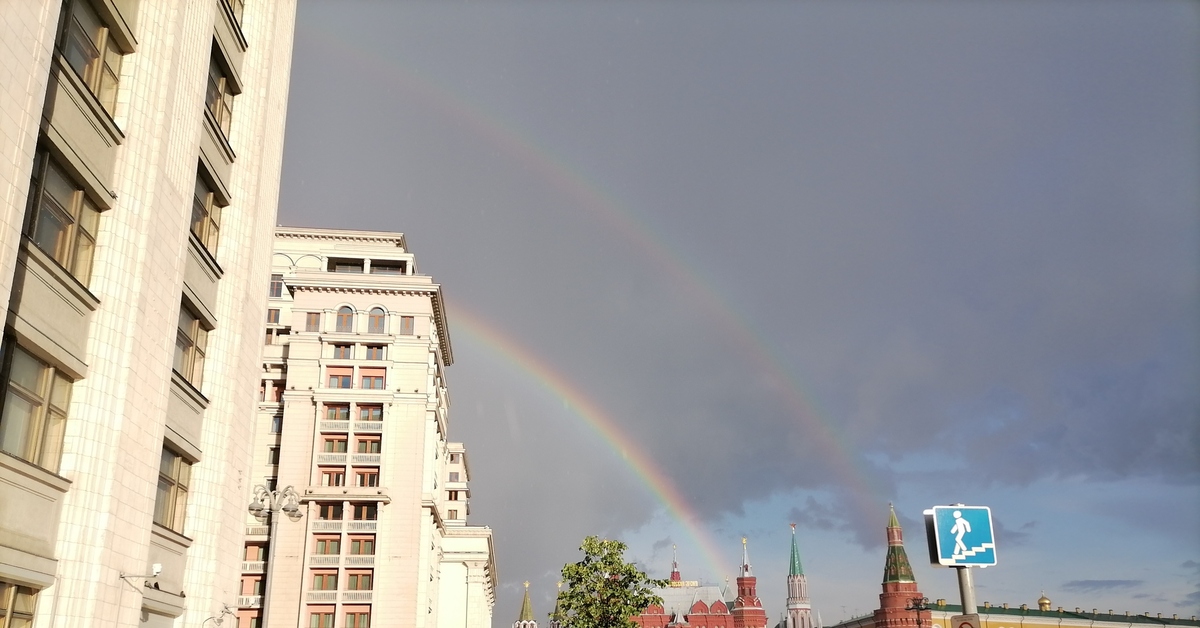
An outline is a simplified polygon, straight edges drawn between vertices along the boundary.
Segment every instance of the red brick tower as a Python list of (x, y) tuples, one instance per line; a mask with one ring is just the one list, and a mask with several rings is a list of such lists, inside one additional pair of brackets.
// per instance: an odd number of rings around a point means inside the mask
[(880, 608), (874, 612), (874, 628), (917, 628), (917, 615), (919, 611), (922, 626), (932, 626), (930, 611), (905, 610), (914, 598), (922, 598), (904, 548), (902, 530), (893, 509), (890, 505), (890, 515), (887, 530), (888, 548), (885, 563), (885, 569), (880, 598)]
[(670, 582), (681, 582), (681, 575), (679, 571), (677, 561), (676, 547), (674, 544), (672, 547), (673, 551), (672, 570), (670, 576)]
[(740, 574), (737, 580), (737, 597), (733, 602), (731, 611), (734, 628), (765, 628), (767, 624), (767, 618), (756, 592), (756, 579), (753, 575), (748, 556), (747, 541), (743, 536), (743, 562)]

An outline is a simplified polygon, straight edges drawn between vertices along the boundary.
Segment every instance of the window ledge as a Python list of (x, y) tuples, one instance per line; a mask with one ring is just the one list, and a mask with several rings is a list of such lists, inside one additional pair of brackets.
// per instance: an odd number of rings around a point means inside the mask
[(123, 143), (125, 135), (91, 90), (65, 60), (61, 53), (56, 53), (54, 57), (54, 65), (60, 81), (64, 80), (73, 87), (82, 101), (94, 116), (99, 125), (109, 136), (115, 144), (119, 145)]
[(29, 478), (58, 493), (67, 493), (72, 481), (24, 459), (5, 451), (0, 451), (0, 469), (8, 470)]
[(348, 500), (386, 504), (390, 504), (391, 500), (388, 487), (355, 487), (345, 486), (341, 487), (317, 486), (305, 489), (301, 498), (301, 503), (316, 501), (331, 501)]
[(203, 106), (204, 117), (207, 130), (215, 139), (217, 144), (227, 160), (231, 163), (235, 161), (237, 156), (232, 147), (230, 142), (225, 133), (220, 127), (215, 117), (211, 111), (207, 106)]
[(176, 549), (181, 554), (190, 547), (193, 542), (191, 538), (155, 522), (152, 526), (152, 535), (172, 549)]
[(237, 43), (243, 53), (248, 49), (248, 43), (242, 30), (240, 21), (236, 17), (228, 0), (221, 0), (220, 5), (222, 14), (231, 27), (231, 30), (237, 38)]
[(197, 256), (204, 266), (206, 271), (217, 280), (220, 280), (223, 276), (224, 271), (217, 261), (214, 254), (207, 249), (200, 241), (193, 232), (189, 228), (189, 244)]
[(202, 410), (207, 408), (211, 401), (194, 385), (177, 371), (172, 368), (172, 385), (181, 391), (191, 401), (198, 405)]
[(21, 249), (27, 258), (34, 261), (58, 280), (60, 284), (64, 287), (85, 307), (94, 312), (98, 307), (101, 301), (64, 267), (34, 244), (27, 236), (22, 236)]

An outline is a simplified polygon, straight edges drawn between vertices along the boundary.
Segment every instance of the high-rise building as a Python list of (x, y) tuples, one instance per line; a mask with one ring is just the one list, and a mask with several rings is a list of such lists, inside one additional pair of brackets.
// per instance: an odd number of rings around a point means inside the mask
[(0, 626), (198, 626), (235, 603), (246, 486), (257, 381), (260, 333), (277, 201), (295, 11), (292, 0), (24, 0), (4, 4), (0, 24), (0, 304), (5, 314), (0, 387)]
[(490, 528), (468, 525), (470, 471), (464, 446), (448, 441), (449, 400), (445, 370), (454, 362), (441, 287), (417, 270), (402, 233), (293, 228), (279, 228), (276, 235), (267, 317), (252, 482), (274, 491), (294, 487), (300, 517), (277, 520), (273, 538), (266, 520), (249, 516), (240, 613), (246, 622), (265, 611), (267, 628), (306, 626), (324, 628), (490, 626), (496, 579)]

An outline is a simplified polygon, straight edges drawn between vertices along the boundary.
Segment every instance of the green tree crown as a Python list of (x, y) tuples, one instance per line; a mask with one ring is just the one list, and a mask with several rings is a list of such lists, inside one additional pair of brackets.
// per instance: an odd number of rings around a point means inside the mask
[(581, 561), (564, 565), (561, 573), (565, 589), (559, 593), (555, 612), (550, 619), (559, 621), (565, 628), (631, 628), (637, 625), (631, 618), (641, 613), (651, 604), (663, 604), (662, 598), (653, 593), (652, 588), (667, 586), (668, 581), (652, 579), (634, 565), (625, 561), (623, 554), (627, 546), (621, 541), (588, 536), (584, 539), (580, 549), (584, 555)]

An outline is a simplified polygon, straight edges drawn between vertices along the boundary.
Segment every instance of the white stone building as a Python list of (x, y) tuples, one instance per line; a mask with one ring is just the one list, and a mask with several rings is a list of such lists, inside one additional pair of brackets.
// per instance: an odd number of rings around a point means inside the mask
[(402, 234), (394, 233), (280, 227), (276, 234), (252, 482), (276, 489), (294, 487), (302, 516), (293, 521), (280, 517), (274, 537), (269, 537), (268, 519), (247, 515), (248, 530), (239, 613), (245, 626), (266, 611), (265, 626), (322, 628), (490, 626), (496, 578), (489, 528), (468, 525), (469, 470), (463, 445), (448, 442), (449, 400), (444, 369), (454, 362), (441, 287), (417, 271)]
[(5, 314), (0, 406), (0, 626), (199, 626), (236, 603), (246, 492), (258, 380), (261, 336), (280, 173), (295, 9), (293, 0), (14, 0), (0, 6), (0, 302)]

